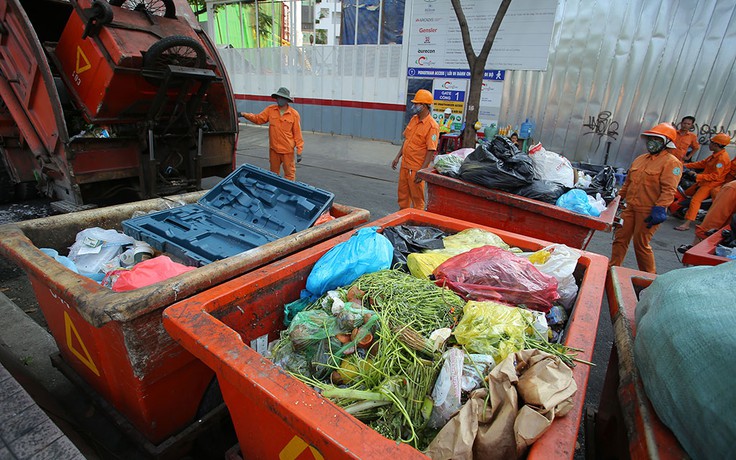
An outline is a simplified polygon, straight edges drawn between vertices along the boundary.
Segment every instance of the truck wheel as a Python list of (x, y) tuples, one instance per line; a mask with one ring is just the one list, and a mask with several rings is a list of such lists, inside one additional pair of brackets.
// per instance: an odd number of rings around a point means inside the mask
[[(154, 43), (145, 53), (143, 57), (143, 70), (162, 72), (170, 65), (194, 68), (202, 68), (205, 64), (207, 55), (202, 45), (196, 40), (186, 36), (177, 35), (164, 38)], [(150, 81), (155, 84), (160, 81)]]
[(176, 14), (175, 5), (173, 0), (109, 0), (109, 3), (114, 6), (118, 6), (127, 9), (137, 11), (146, 11), (155, 16), (162, 16), (168, 18), (175, 18)]

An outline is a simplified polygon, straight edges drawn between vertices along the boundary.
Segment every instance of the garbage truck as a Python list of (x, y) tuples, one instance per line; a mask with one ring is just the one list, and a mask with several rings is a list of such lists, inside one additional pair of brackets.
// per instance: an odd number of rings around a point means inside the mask
[(74, 211), (88, 205), (117, 203), (201, 189), (202, 177), (226, 177), (234, 168), (238, 125), (231, 85), (217, 50), (198, 23), (187, 0), (0, 0), (0, 201), (18, 201), (39, 193)]

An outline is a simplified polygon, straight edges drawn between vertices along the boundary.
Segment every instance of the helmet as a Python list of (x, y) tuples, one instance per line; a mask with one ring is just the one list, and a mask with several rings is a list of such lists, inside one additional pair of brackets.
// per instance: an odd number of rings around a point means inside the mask
[(673, 141), (675, 140), (677, 135), (675, 127), (670, 123), (661, 123), (650, 129), (643, 132), (641, 136), (648, 136), (661, 138), (664, 142), (666, 148), (674, 148), (676, 147)]
[(449, 115), (453, 114), (452, 113), (452, 110), (450, 108), (446, 108), (444, 111), (444, 114)]
[(412, 99), (412, 103), (429, 105), (433, 104), (433, 96), (427, 89), (421, 89), (416, 92), (414, 99)]
[(724, 146), (728, 145), (731, 141), (731, 139), (727, 134), (723, 133), (719, 133), (717, 134), (711, 138), (710, 142), (713, 143), (726, 147)]

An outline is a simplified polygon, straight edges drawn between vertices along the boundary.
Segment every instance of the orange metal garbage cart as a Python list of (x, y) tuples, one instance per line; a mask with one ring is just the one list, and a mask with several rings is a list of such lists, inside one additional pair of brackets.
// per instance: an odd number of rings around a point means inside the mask
[(173, 435), (188, 427), (196, 428), (195, 418), (204, 394), (214, 375), (210, 369), (173, 341), (163, 329), (161, 315), (164, 308), (180, 300), (316, 243), (352, 229), (368, 220), (368, 210), (334, 204), (330, 212), (336, 219), (150, 286), (127, 292), (115, 292), (69, 270), (40, 251), (41, 246), (63, 251), (73, 243), (77, 232), (95, 226), (120, 230), (120, 224), (134, 212), (164, 209), (172, 199), (192, 203), (202, 196), (202, 192), (164, 199), (155, 199), (0, 226), (0, 254), (15, 262), (27, 273), (39, 304), (65, 364), (118, 412), (132, 425), (132, 433), (147, 442), (145, 449), (155, 452), (169, 444)]
[(635, 311), (639, 293), (651, 284), (657, 275), (621, 267), (611, 267), (606, 283), (606, 291), (614, 334), (614, 343), (606, 375), (596, 422), (595, 444), (598, 451), (615, 458), (648, 459), (683, 459), (688, 457), (671, 431), (658, 418), (645, 393), (634, 359), (634, 340), (636, 336)]
[[(283, 306), (298, 298), (315, 263), (329, 250), (351, 236), (344, 234), (206, 291), (169, 307), (164, 312), (164, 328), (181, 344), (215, 371), (234, 424), (244, 458), (297, 458), (303, 451), (310, 451), (313, 458), (336, 459), (359, 458), (364, 459), (425, 458), (421, 453), (407, 445), (388, 440), (273, 364), (252, 348), (258, 341), (275, 340), (283, 328)], [(607, 258), (583, 251), (576, 272), (580, 290), (568, 327), (565, 344), (586, 350), (579, 357), (591, 360), (602, 300)], [(574, 378), (578, 387), (572, 411), (564, 417), (556, 419), (548, 431), (532, 447), (528, 458), (573, 458), (590, 368), (583, 364), (574, 368)], [(530, 251), (548, 246), (547, 242), (423, 211), (406, 209), (365, 225), (383, 228), (402, 224), (432, 226), (452, 233), (475, 227), (495, 232), (509, 244)]]
[(428, 211), (558, 243), (562, 243), (575, 248), (585, 249), (595, 231), (611, 232), (620, 198), (616, 196), (598, 218), (577, 213), (554, 205), (505, 192), (488, 188), (440, 174), (433, 167), (418, 171), (418, 177), (426, 182), (428, 195), (427, 206)]
[(716, 247), (723, 238), (721, 233), (725, 229), (730, 229), (730, 225), (727, 225), (688, 250), (683, 256), (682, 263), (688, 265), (705, 265), (712, 266), (719, 265), (723, 263), (731, 261), (731, 259), (716, 255), (715, 251)]

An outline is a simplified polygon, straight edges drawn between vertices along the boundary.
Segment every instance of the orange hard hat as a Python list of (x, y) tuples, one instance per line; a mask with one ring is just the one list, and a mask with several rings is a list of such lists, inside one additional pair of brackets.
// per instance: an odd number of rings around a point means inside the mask
[(662, 138), (665, 143), (665, 147), (670, 148), (675, 148), (674, 140), (675, 140), (677, 135), (675, 127), (670, 123), (661, 123), (650, 129), (643, 132), (641, 136), (649, 136)]
[(711, 138), (710, 142), (713, 143), (720, 145), (725, 147), (727, 145), (731, 142), (731, 138), (727, 134), (723, 133), (719, 133), (717, 134)]
[(414, 99), (410, 102), (417, 104), (421, 104), (432, 105), (433, 103), (433, 96), (427, 89), (421, 89), (416, 92)]

